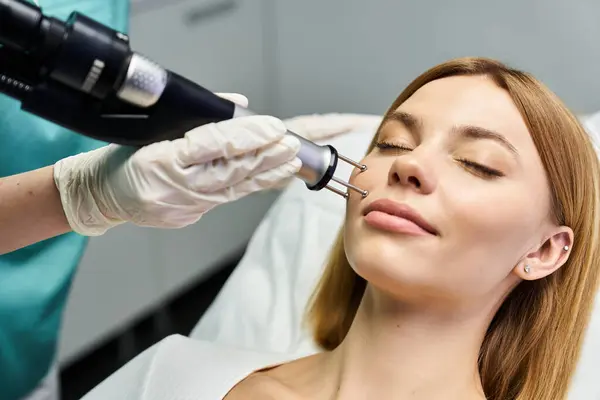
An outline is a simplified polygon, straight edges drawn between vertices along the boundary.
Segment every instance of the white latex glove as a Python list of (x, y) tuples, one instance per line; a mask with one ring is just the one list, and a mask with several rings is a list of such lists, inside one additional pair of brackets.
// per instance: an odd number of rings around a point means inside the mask
[[(54, 176), (66, 216), (72, 229), (77, 233), (88, 236), (100, 235), (113, 226), (126, 222), (147, 227), (172, 228), (183, 227), (196, 222), (205, 213), (215, 206), (236, 200), (251, 193), (271, 188), (294, 175), (301, 168), (301, 162), (296, 157), (300, 144), (297, 138), (285, 134), (287, 129), (281, 120), (269, 116), (249, 116), (205, 125), (189, 131), (182, 139), (160, 142), (138, 149), (112, 144), (96, 150), (63, 159), (54, 165)], [(222, 94), (222, 96), (247, 107), (247, 99), (239, 94)]]
[(320, 114), (306, 115), (290, 118), (283, 121), (288, 129), (305, 138), (314, 142), (321, 142), (327, 139), (350, 132), (358, 130), (364, 126), (375, 127), (382, 120), (382, 116), (363, 114), (335, 113), (330, 113), (326, 114)]

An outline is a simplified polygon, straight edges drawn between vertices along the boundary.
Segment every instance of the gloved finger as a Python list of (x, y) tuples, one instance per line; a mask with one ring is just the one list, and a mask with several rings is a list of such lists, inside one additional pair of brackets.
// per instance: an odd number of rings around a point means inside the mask
[(215, 192), (204, 195), (202, 201), (203, 207), (207, 206), (211, 208), (219, 205), (237, 200), (243, 197), (256, 192), (272, 189), (282, 182), (287, 181), (293, 177), (301, 167), (301, 161), (296, 158), (277, 167), (259, 173), (243, 180), (232, 186), (227, 187)]
[(286, 134), (287, 130), (282, 121), (274, 117), (258, 115), (254, 116), (242, 117), (202, 126), (187, 132), (184, 138), (173, 141), (173, 148), (183, 168), (198, 164), (202, 164), (223, 158), (230, 159), (252, 152), (280, 141)]
[(292, 177), (290, 177), (275, 183), (271, 188), (272, 189), (282, 190), (289, 186), (294, 179), (293, 175)]
[(321, 114), (307, 115), (290, 118), (283, 121), (287, 128), (291, 131), (311, 141), (318, 141), (326, 139), (350, 132), (363, 127), (371, 127), (375, 130), (383, 117), (377, 115), (340, 113), (330, 113), (328, 114)]
[(275, 188), (283, 182), (288, 182), (298, 171), (301, 167), (302, 163), (297, 157), (295, 159), (279, 167), (267, 170), (257, 174), (245, 180), (230, 188), (230, 197), (237, 198), (259, 191)]
[(214, 192), (237, 184), (250, 177), (280, 166), (291, 161), (295, 158), (300, 147), (300, 141), (295, 137), (286, 135), (283, 139), (276, 143), (261, 149), (253, 153), (229, 159), (219, 159), (212, 162), (187, 168), (184, 172), (187, 176), (187, 180), (191, 189), (198, 192), (207, 193)]
[(246, 108), (248, 107), (249, 101), (247, 97), (241, 94), (235, 93), (215, 93), (216, 95), (220, 97), (228, 100), (238, 105), (239, 106)]

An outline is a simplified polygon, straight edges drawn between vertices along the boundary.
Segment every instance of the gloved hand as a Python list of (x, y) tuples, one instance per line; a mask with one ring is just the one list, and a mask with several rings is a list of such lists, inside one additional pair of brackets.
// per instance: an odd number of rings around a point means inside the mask
[[(281, 120), (269, 116), (249, 116), (201, 126), (188, 132), (184, 138), (152, 144), (138, 149), (112, 144), (96, 150), (67, 158), (55, 163), (54, 176), (68, 222), (75, 232), (88, 236), (100, 235), (113, 226), (126, 222), (147, 227), (174, 228), (183, 227), (196, 222), (205, 213), (217, 205), (233, 201), (254, 192), (271, 188), (294, 175), (301, 168), (301, 162), (296, 157), (300, 144), (297, 138), (286, 134), (287, 129)], [(221, 94), (245, 108), (248, 100), (241, 95)]]
[(321, 114), (305, 115), (282, 120), (288, 129), (305, 138), (314, 142), (322, 142), (327, 139), (360, 129), (360, 128), (367, 127), (374, 129), (374, 134), (378, 124), (382, 121), (382, 116), (365, 114), (334, 113)]

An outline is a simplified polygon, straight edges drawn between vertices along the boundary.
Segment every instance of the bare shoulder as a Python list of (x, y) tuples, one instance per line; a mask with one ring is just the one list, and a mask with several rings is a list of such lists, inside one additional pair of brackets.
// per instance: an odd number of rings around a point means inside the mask
[(258, 372), (249, 376), (236, 385), (227, 395), (223, 400), (298, 400), (300, 399), (294, 391), (279, 380), (264, 372)]
[(292, 400), (311, 399), (315, 397), (322, 387), (323, 371), (323, 364), (322, 355), (314, 355), (295, 360), (270, 369), (259, 371), (251, 375), (243, 381), (239, 383), (225, 400), (238, 400), (242, 399), (259, 400)]

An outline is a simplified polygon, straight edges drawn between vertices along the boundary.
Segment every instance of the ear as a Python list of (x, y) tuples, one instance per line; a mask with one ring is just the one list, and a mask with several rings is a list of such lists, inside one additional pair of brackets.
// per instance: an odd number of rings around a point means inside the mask
[(535, 280), (543, 278), (553, 273), (557, 270), (567, 261), (571, 251), (574, 236), (571, 228), (564, 226), (559, 227), (555, 227), (552, 233), (538, 248), (528, 254), (515, 268), (515, 272), (522, 280)]

